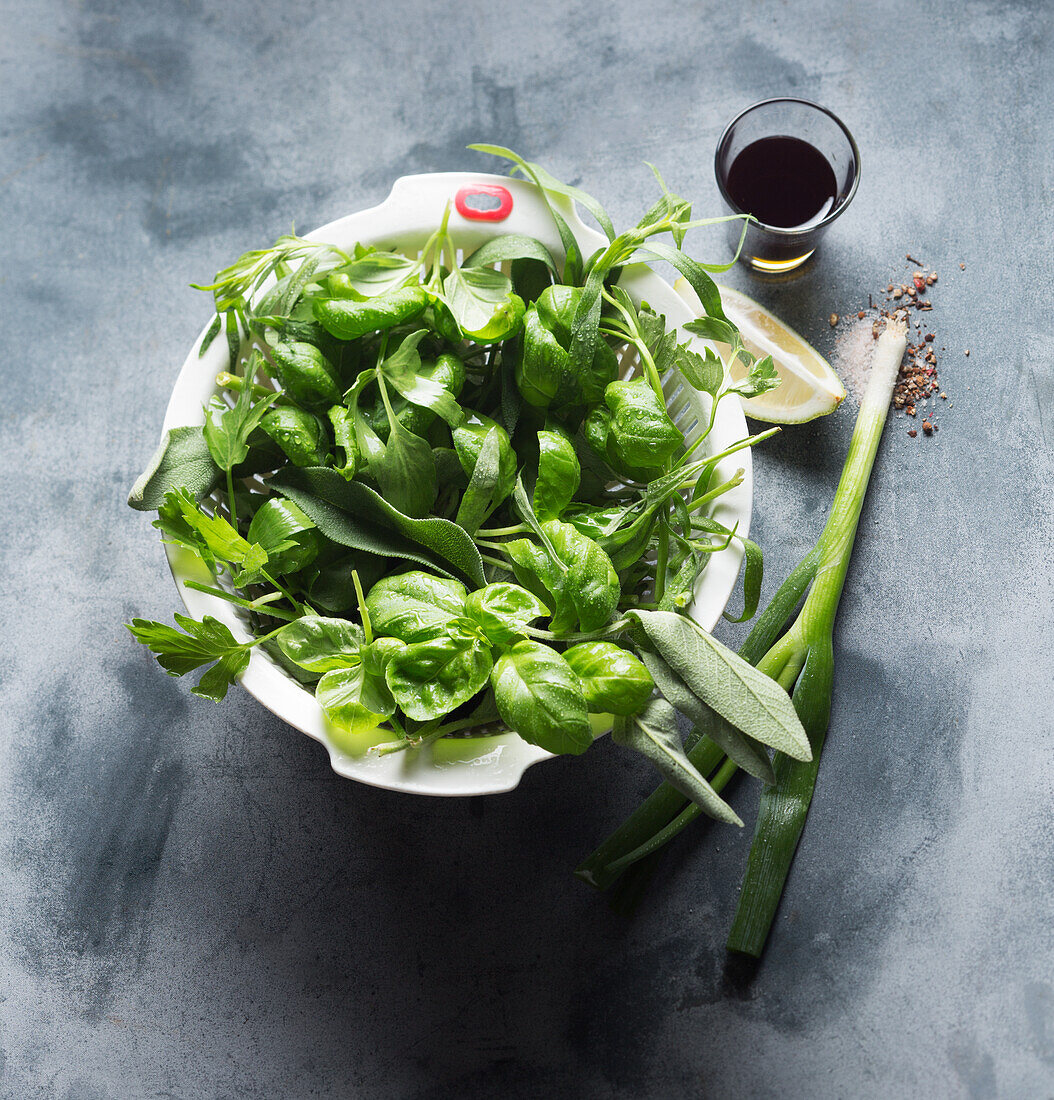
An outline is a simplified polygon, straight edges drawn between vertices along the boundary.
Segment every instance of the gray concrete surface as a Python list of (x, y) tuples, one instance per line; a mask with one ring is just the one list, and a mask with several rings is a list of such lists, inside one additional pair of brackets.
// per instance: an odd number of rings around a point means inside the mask
[[(0, 216), (3, 225), (0, 564), (4, 594), (0, 762), (0, 1093), (11, 1098), (238, 1097), (1046, 1097), (1054, 1095), (1052, 952), (1052, 308), (1054, 21), (1048, 4), (994, 2), (738, 4), (230, 3), (4, 0), (0, 45)], [(135, 614), (167, 619), (177, 604), (154, 532), (123, 500), (154, 444), (173, 377), (207, 310), (187, 284), (290, 226), (309, 227), (379, 200), (398, 173), (483, 166), (463, 145), (479, 139), (509, 143), (598, 194), (624, 222), (652, 195), (647, 159), (703, 211), (717, 209), (710, 157), (722, 123), (749, 101), (782, 92), (820, 99), (845, 116), (864, 150), (863, 187), (816, 262), (785, 286), (729, 275), (833, 355), (829, 313), (852, 311), (916, 255), (941, 273), (932, 316), (948, 402), (937, 437), (908, 439), (905, 419), (890, 420), (838, 624), (835, 710), (817, 798), (766, 959), (755, 974), (728, 967), (723, 946), (750, 831), (683, 838), (636, 916), (617, 917), (568, 870), (652, 785), (648, 768), (611, 745), (530, 771), (517, 793), (473, 801), (420, 801), (336, 780), (317, 745), (275, 721), (240, 690), (219, 707), (195, 699), (134, 646), (119, 623)], [(756, 531), (768, 551), (767, 592), (818, 532), (852, 427), (851, 407), (782, 437), (757, 456)], [(742, 784), (734, 802), (751, 823), (758, 789)], [(721, 253), (722, 241), (699, 235), (697, 253)]]

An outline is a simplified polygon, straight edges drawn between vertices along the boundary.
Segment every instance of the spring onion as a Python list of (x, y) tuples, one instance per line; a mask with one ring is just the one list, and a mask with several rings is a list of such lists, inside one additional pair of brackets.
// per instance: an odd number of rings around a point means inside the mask
[[(773, 921), (810, 804), (829, 720), (834, 668), (833, 629), (863, 503), (907, 339), (906, 322), (892, 318), (876, 344), (868, 385), (859, 411), (850, 447), (828, 521), (816, 545), (782, 585), (739, 652), (744, 659), (772, 677), (792, 695), (793, 705), (809, 738), (813, 758), (805, 763), (777, 752), (772, 759), (775, 783), (764, 789), (744, 881), (727, 948), (760, 957)], [(611, 886), (628, 867), (652, 854), (696, 817), (700, 811), (665, 783), (576, 870), (580, 877), (601, 889)], [(712, 751), (712, 744), (703, 738), (688, 754), (698, 766)], [(727, 760), (718, 770), (722, 787), (732, 773)], [(806, 598), (794, 623), (783, 632), (804, 594)], [(707, 774), (717, 761), (706, 758)]]

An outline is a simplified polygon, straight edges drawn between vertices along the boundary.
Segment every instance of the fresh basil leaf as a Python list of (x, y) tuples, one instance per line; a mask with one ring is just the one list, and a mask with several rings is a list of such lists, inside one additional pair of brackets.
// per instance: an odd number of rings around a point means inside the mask
[(362, 462), (362, 458), (355, 431), (353, 414), (341, 405), (336, 405), (330, 408), (328, 415), (334, 434), (335, 444), (344, 451), (344, 462), (337, 467), (340, 473), (348, 480), (354, 479)]
[(458, 508), (455, 521), (473, 536), (478, 529), (508, 495), (512, 483), (502, 477), (502, 457), (500, 433), (502, 429), (495, 425), (489, 430), (482, 446), (477, 454), (474, 468)]
[(350, 548), (412, 561), (465, 579), (475, 587), (482, 587), (486, 581), (479, 552), (470, 536), (454, 522), (436, 517), (415, 519), (400, 512), (367, 486), (357, 481), (347, 482), (337, 471), (325, 468), (303, 469), (287, 468), (278, 472), (268, 483), (273, 489), (297, 503), (329, 539)]
[(326, 672), (315, 688), (315, 698), (329, 720), (340, 732), (352, 736), (369, 732), (395, 711), (395, 702), (383, 676), (373, 674), (364, 661), (353, 666)]
[(698, 806), (705, 813), (718, 820), (742, 826), (742, 821), (729, 805), (724, 802), (686, 756), (677, 726), (675, 710), (665, 699), (653, 698), (639, 714), (617, 717), (612, 732), (612, 739), (619, 744), (637, 751), (650, 760), (669, 783)]
[(559, 518), (579, 487), (581, 472), (579, 461), (573, 445), (564, 432), (543, 430), (538, 432), (539, 450), (538, 476), (533, 493), (533, 509), (540, 520)]
[(426, 310), (430, 301), (428, 294), (418, 285), (402, 285), (388, 290), (365, 301), (357, 301), (346, 298), (326, 298), (319, 296), (312, 298), (312, 314), (329, 334), (341, 340), (350, 341), (377, 331), (386, 331), (413, 320)]
[(395, 637), (408, 644), (436, 637), (446, 631), (450, 623), (463, 612), (467, 593), (465, 586), (456, 580), (437, 577), (418, 570), (383, 578), (372, 587), (366, 597), (366, 607), (373, 629), (379, 634)]
[(663, 658), (644, 649), (640, 657), (662, 695), (702, 733), (707, 735), (743, 770), (767, 784), (774, 783), (774, 773), (768, 756), (761, 745), (734, 727), (697, 696)]
[(415, 276), (419, 268), (419, 262), (393, 252), (371, 251), (365, 255), (330, 272), (324, 284), (326, 293), (334, 297), (347, 297), (359, 300), (374, 298), (404, 285)]
[(291, 623), (277, 635), (276, 642), (284, 654), (297, 665), (312, 672), (324, 673), (337, 669), (354, 667), (360, 660), (360, 652), (365, 640), (362, 628), (346, 619), (306, 615)]
[(421, 722), (444, 716), (476, 695), (486, 684), (493, 665), (490, 648), (467, 634), (448, 634), (409, 645), (393, 657), (387, 668), (387, 682), (397, 703), (408, 717)]
[(568, 632), (578, 621), (583, 631), (594, 631), (607, 624), (618, 603), (620, 592), (618, 577), (607, 555), (596, 542), (581, 533), (570, 524), (556, 519), (541, 524), (539, 529), (548, 546), (544, 550), (527, 539), (513, 540), (502, 547), (511, 560), (518, 581), (545, 601), (552, 610), (551, 630), (558, 633)]
[(453, 394), (442, 383), (440, 379), (421, 372), (419, 357), (416, 366), (409, 362), (397, 363), (390, 359), (381, 365), (379, 370), (392, 387), (407, 401), (414, 405), (437, 413), (452, 428), (460, 427), (465, 418), (465, 413)]
[(522, 351), (515, 364), (515, 380), (520, 394), (527, 403), (538, 408), (547, 408), (560, 397), (567, 396), (574, 388), (573, 381), (575, 377), (569, 352), (561, 345), (556, 335), (545, 326), (536, 308), (532, 307), (525, 312)]
[(297, 572), (312, 563), (319, 553), (320, 541), (316, 526), (295, 503), (273, 496), (265, 501), (253, 516), (247, 534), (247, 542), (259, 544), (267, 554), (268, 572), (272, 577)]
[(572, 646), (564, 653), (564, 657), (581, 681), (588, 710), (593, 713), (607, 713), (621, 715), (630, 715), (640, 710), (651, 696), (655, 685), (647, 669), (635, 656), (616, 644), (604, 641), (593, 641)]
[(811, 751), (806, 734), (786, 692), (773, 680), (724, 646), (689, 618), (667, 611), (633, 611), (626, 613), (637, 621), (659, 654), (694, 694), (739, 730), (758, 741), (799, 760), (811, 760)]
[[(558, 557), (567, 567), (565, 584), (583, 632), (597, 630), (608, 623), (617, 606), (621, 592), (618, 577), (608, 556), (599, 545), (569, 524), (559, 520), (548, 520), (541, 525)], [(563, 623), (557, 625), (555, 615), (552, 630), (566, 630)]]
[(271, 349), (271, 362), (278, 379), (287, 395), (299, 406), (312, 411), (319, 411), (330, 407), (341, 400), (341, 391), (336, 370), (319, 348), (307, 342), (282, 340)]
[(580, 754), (591, 746), (593, 738), (580, 681), (565, 659), (550, 647), (537, 642), (525, 640), (517, 643), (499, 658), (490, 677), (498, 710), (504, 722), (524, 740), (555, 753)]
[(294, 466), (307, 467), (323, 464), (327, 459), (328, 440), (323, 423), (318, 416), (302, 408), (282, 405), (268, 410), (260, 422), (261, 429), (271, 438)]
[(193, 497), (199, 499), (209, 494), (219, 482), (221, 471), (212, 458), (201, 426), (184, 426), (169, 430), (143, 472), (132, 487), (128, 500), (130, 506), (140, 511), (157, 510), (168, 491), (183, 489)]
[(549, 609), (535, 594), (520, 586), (506, 582), (497, 582), (469, 594), (464, 605), (464, 616), (478, 626), (493, 645), (504, 645), (514, 637), (523, 633), (523, 628), (540, 617), (549, 615)]
[(489, 268), (462, 268), (454, 267), (443, 280), (443, 298), (464, 337), (479, 343), (494, 343), (512, 336), (520, 329), (525, 308), (523, 301), (513, 292), (510, 277)]
[(612, 415), (609, 439), (617, 459), (629, 467), (640, 469), (654, 469), (663, 467), (684, 444), (684, 436), (670, 418), (666, 409), (647, 380), (643, 378), (634, 378), (627, 380), (616, 380), (607, 386), (604, 396), (605, 402)]

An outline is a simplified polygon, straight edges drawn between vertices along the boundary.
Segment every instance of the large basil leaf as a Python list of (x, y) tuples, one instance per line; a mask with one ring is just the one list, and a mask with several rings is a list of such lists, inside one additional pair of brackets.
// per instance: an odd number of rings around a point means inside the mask
[(331, 272), (323, 283), (326, 296), (352, 298), (360, 301), (376, 297), (401, 286), (417, 272), (419, 263), (395, 252), (372, 251)]
[(513, 562), (514, 572), (519, 582), (548, 603), (553, 613), (551, 629), (560, 634), (572, 629), (577, 619), (583, 631), (596, 630), (607, 624), (617, 606), (620, 595), (619, 580), (609, 558), (599, 545), (568, 523), (551, 519), (539, 526), (552, 552), (548, 552), (527, 539), (509, 541), (503, 548)]
[(683, 445), (683, 435), (670, 418), (666, 409), (646, 379), (635, 378), (626, 381), (618, 380), (609, 384), (604, 393), (604, 400), (612, 415), (609, 440), (617, 458), (628, 467), (643, 469), (661, 468)]
[(260, 544), (267, 553), (267, 572), (273, 577), (299, 571), (314, 561), (319, 552), (321, 540), (315, 525), (294, 502), (273, 496), (263, 503), (252, 518), (247, 534), (248, 542)]
[(549, 614), (549, 609), (535, 594), (517, 585), (505, 582), (497, 582), (469, 594), (464, 604), (464, 616), (478, 626), (492, 644), (504, 644), (523, 631), (523, 627), (541, 617)]
[(557, 519), (570, 502), (579, 486), (581, 469), (573, 444), (563, 431), (538, 431), (539, 459), (538, 475), (533, 494), (533, 509), (540, 520)]
[(612, 733), (614, 742), (637, 751), (650, 760), (670, 784), (692, 801), (712, 818), (742, 826), (742, 821), (729, 805), (724, 802), (686, 756), (677, 726), (675, 709), (664, 699), (656, 697), (651, 700), (639, 714), (616, 718)]
[(346, 619), (308, 615), (296, 620), (281, 630), (276, 639), (278, 646), (287, 657), (297, 665), (312, 672), (325, 673), (338, 669), (353, 667), (360, 662), (360, 651), (365, 641), (362, 628)]
[(399, 706), (412, 719), (424, 721), (444, 716), (476, 695), (486, 684), (493, 665), (490, 648), (475, 638), (457, 633), (448, 633), (439, 637), (411, 644), (393, 657), (387, 668), (387, 682)]
[(483, 267), (458, 268), (454, 267), (443, 280), (443, 298), (464, 337), (479, 343), (494, 343), (513, 335), (520, 329), (525, 308), (522, 300), (513, 292), (510, 278), (498, 271)]
[(145, 469), (133, 486), (128, 499), (129, 505), (138, 510), (157, 510), (168, 492), (184, 488), (194, 499), (200, 499), (212, 491), (220, 479), (221, 471), (212, 458), (201, 426), (184, 426), (169, 430)]
[(581, 681), (589, 712), (628, 715), (639, 711), (651, 696), (655, 685), (649, 672), (635, 656), (616, 644), (604, 641), (594, 641), (572, 646), (563, 655)]
[(524, 330), (522, 351), (515, 365), (515, 380), (520, 393), (527, 404), (545, 409), (560, 395), (567, 395), (574, 389), (571, 361), (568, 351), (562, 347), (556, 337), (542, 322), (536, 310), (533, 306), (526, 311), (524, 318)]
[(275, 490), (298, 504), (328, 538), (350, 548), (408, 560), (464, 578), (475, 588), (486, 584), (482, 560), (472, 538), (460, 527), (451, 521), (435, 517), (416, 519), (399, 512), (370, 488), (357, 481), (347, 482), (336, 470), (321, 467), (305, 469), (288, 468), (278, 472), (269, 482)]
[(383, 677), (372, 674), (363, 661), (355, 666), (327, 672), (321, 679), (315, 689), (315, 697), (330, 722), (342, 733), (353, 735), (369, 732), (387, 717), (394, 713), (395, 703)]
[(526, 640), (517, 643), (497, 660), (491, 678), (497, 706), (502, 719), (523, 739), (554, 753), (581, 754), (592, 744), (593, 737), (581, 684), (566, 660), (549, 646)]
[(565, 576), (565, 585), (583, 631), (596, 630), (607, 624), (618, 604), (620, 593), (618, 577), (608, 556), (599, 545), (569, 524), (559, 520), (548, 520), (541, 525), (560, 559), (569, 567)]
[(465, 586), (456, 580), (434, 576), (420, 571), (413, 571), (383, 578), (372, 587), (366, 598), (366, 607), (372, 627), (377, 633), (398, 638), (407, 643), (416, 642), (435, 637), (445, 632), (452, 621), (463, 612), (467, 591)]

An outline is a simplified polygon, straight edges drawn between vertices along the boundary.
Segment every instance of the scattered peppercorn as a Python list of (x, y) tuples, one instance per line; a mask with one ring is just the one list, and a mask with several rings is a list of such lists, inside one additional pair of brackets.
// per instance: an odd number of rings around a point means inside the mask
[(924, 433), (928, 436), (933, 434), (934, 430), (934, 425), (928, 420), (924, 420), (922, 425)]
[(917, 430), (913, 428), (908, 430), (907, 435), (913, 438), (917, 437)]
[(829, 319), (829, 323), (832, 328), (836, 326), (838, 322), (839, 318), (836, 313), (831, 313)]

